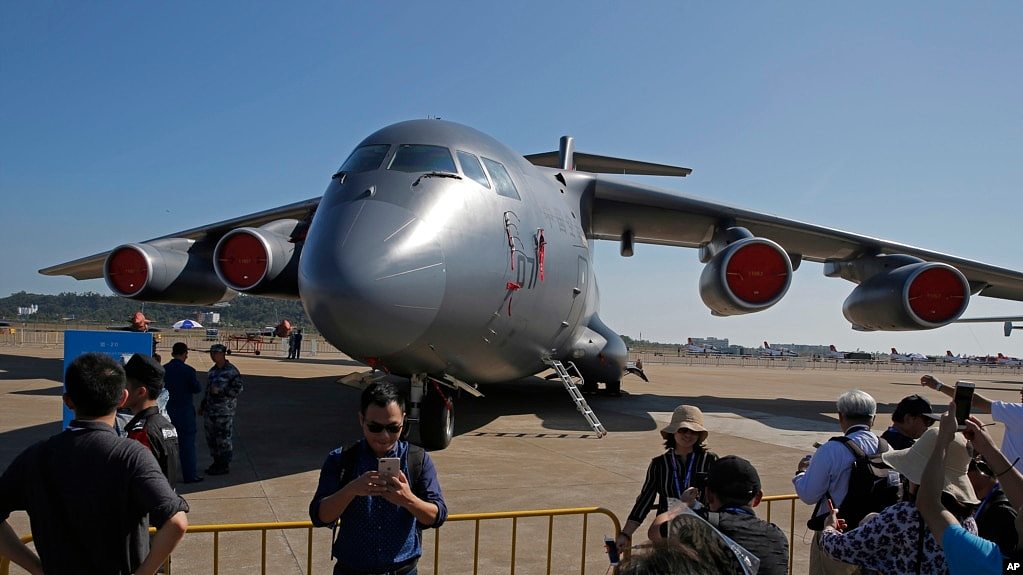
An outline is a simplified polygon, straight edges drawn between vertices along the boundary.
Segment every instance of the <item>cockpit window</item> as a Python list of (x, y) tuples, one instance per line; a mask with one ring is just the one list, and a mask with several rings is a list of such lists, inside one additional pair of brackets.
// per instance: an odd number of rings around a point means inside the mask
[(374, 170), (379, 168), (388, 151), (390, 146), (385, 143), (380, 145), (370, 145), (359, 147), (351, 153), (338, 172), (356, 173)]
[(483, 157), (481, 158), (494, 183), (498, 194), (507, 197), (517, 200), (521, 199), (512, 180), (504, 165), (496, 161)]
[(470, 153), (462, 151), (457, 151), (458, 159), (464, 173), (468, 177), (472, 179), (484, 187), (489, 189), (490, 185), (485, 173), (479, 161), (476, 156)]
[(438, 172), (457, 173), (454, 161), (449, 150), (443, 146), (425, 145), (413, 145), (405, 144), (399, 146), (392, 160), (388, 169), (406, 172)]

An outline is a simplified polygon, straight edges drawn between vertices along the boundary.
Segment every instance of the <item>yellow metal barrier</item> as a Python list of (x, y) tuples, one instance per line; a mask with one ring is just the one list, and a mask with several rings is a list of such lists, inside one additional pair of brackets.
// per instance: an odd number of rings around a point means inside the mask
[[(518, 520), (525, 518), (547, 517), (546, 567), (548, 575), (552, 572), (554, 518), (560, 516), (582, 516), (582, 533), (580, 550), (581, 566), (580, 574), (585, 575), (589, 515), (604, 515), (610, 520), (615, 537), (620, 532), (621, 524), (617, 517), (608, 509), (597, 507), (578, 508), (534, 510), (484, 513), (452, 514), (447, 519), (448, 523), (474, 521), (473, 558), (473, 574), (479, 573), (480, 547), (480, 525), (482, 521), (511, 520), (510, 573), (515, 574), (517, 555)], [(213, 533), (213, 559), (212, 572), (217, 575), (220, 567), (220, 534), (230, 532), (246, 532), (259, 531), (261, 535), (261, 574), (267, 574), (267, 530), (307, 530), (306, 559), (306, 573), (313, 573), (313, 542), (314, 526), (308, 521), (237, 524), (190, 525), (186, 534)], [(790, 501), (790, 513), (788, 529), (789, 547), (789, 571), (791, 575), (794, 552), (794, 533), (797, 495), (765, 496), (762, 501), (766, 503), (766, 520), (771, 522), (773, 502)], [(440, 574), (440, 557), (441, 529), (434, 530), (433, 555), (433, 574)], [(0, 575), (9, 575), (9, 559), (0, 556)], [(28, 544), (32, 539), (30, 535), (21, 539)], [(166, 573), (170, 574), (172, 564), (167, 564)]]

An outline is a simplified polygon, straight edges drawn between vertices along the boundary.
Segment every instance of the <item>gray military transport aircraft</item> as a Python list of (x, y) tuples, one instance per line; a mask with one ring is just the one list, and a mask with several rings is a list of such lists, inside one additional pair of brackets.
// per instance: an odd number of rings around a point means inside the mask
[(784, 296), (802, 260), (824, 263), (824, 274), (857, 283), (842, 309), (855, 330), (913, 330), (937, 328), (960, 318), (972, 294), (1023, 301), (1023, 273), (927, 250), (764, 214), (604, 175), (609, 173), (686, 177), (687, 168), (574, 152), (572, 138), (562, 137), (558, 151), (524, 156), (479, 131), (449, 121), (408, 120), (382, 129), (364, 139), (332, 177), (323, 196), (168, 235), (44, 269), (40, 273), (86, 279), (104, 277), (113, 293), (136, 300), (209, 305), (239, 293), (301, 299), (308, 315), (327, 342), (377, 370), (411, 379), (411, 416), (419, 420), (420, 441), (428, 448), (447, 447), (453, 435), (453, 410), (447, 389), (474, 389), (465, 383), (511, 381), (553, 368), (560, 374), (573, 367), (591, 390), (600, 382), (616, 393), (626, 368), (627, 351), (622, 338), (599, 319), (592, 244), (594, 240), (617, 241), (623, 256), (631, 256), (636, 242), (696, 248), (705, 267), (699, 283), (700, 295), (712, 314), (724, 316), (767, 310)]

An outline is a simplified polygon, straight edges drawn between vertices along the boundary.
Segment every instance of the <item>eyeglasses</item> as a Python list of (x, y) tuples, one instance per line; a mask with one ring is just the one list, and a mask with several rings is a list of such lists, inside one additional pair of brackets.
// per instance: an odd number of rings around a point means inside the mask
[(384, 424), (373, 422), (366, 422), (366, 427), (369, 432), (374, 433), (379, 433), (385, 430), (391, 434), (398, 434), (402, 428), (402, 424), (398, 423)]
[(697, 435), (700, 433), (699, 432), (686, 428), (681, 428), (677, 429), (676, 433), (685, 434), (692, 434)]

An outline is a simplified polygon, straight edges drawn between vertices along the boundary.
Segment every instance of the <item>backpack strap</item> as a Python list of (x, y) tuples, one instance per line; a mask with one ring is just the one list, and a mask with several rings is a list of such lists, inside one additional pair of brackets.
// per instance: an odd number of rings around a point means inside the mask
[(425, 451), (422, 447), (409, 443), (407, 455), (407, 463), (410, 474), (409, 481), (414, 484), (422, 477), (425, 457)]
[(341, 472), (339, 478), (342, 486), (346, 485), (357, 473), (357, 466), (360, 440), (355, 442), (344, 447), (341, 454)]
[[(339, 476), (339, 482), (342, 487), (352, 480), (357, 473), (358, 451), (360, 440), (342, 448), (341, 459), (341, 468)], [(331, 524), (332, 531), (331, 535), (330, 556), (331, 560), (335, 559), (334, 552), (334, 548), (337, 538), (337, 533), (340, 521), (340, 517)]]
[(829, 441), (836, 441), (842, 443), (853, 454), (855, 459), (858, 460), (863, 459), (867, 457), (861, 448), (849, 437), (844, 435), (830, 438)]

